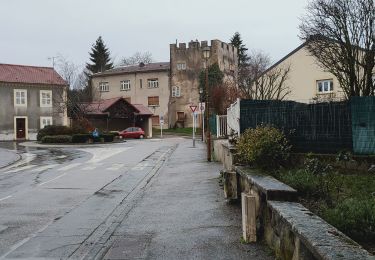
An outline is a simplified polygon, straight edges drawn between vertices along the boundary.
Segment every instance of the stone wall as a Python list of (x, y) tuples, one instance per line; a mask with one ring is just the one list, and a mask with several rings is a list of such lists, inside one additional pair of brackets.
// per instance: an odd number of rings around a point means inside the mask
[(238, 68), (237, 63), (237, 49), (230, 44), (217, 40), (212, 40), (210, 47), (207, 41), (197, 42), (199, 41), (192, 41), (187, 44), (186, 43), (172, 44), (170, 46), (170, 51), (171, 87), (175, 86), (180, 87), (181, 95), (180, 97), (171, 97), (170, 104), (170, 121), (172, 127), (177, 123), (177, 113), (185, 113), (185, 119), (182, 125), (185, 127), (192, 127), (192, 116), (189, 106), (193, 104), (198, 106), (199, 100), (199, 74), (205, 67), (205, 61), (202, 52), (203, 48), (209, 46), (211, 55), (208, 61), (208, 66), (218, 62), (219, 67), (224, 73), (225, 79), (234, 78), (236, 77)]
[[(347, 260), (362, 259), (375, 260), (375, 256), (373, 256), (359, 245), (344, 234), (311, 212), (301, 204), (296, 202), (297, 198), (297, 191), (272, 177), (260, 174), (254, 169), (247, 167), (230, 165), (227, 163), (223, 170), (224, 184), (224, 194), (228, 201), (237, 200), (241, 197), (241, 192), (255, 197), (255, 202), (256, 228), (257, 241), (264, 240), (275, 253), (277, 259), (294, 260), (310, 260), (315, 259), (323, 260), (349, 259)], [(224, 165), (226, 155), (220, 156)], [(221, 150), (225, 154), (225, 148)]]

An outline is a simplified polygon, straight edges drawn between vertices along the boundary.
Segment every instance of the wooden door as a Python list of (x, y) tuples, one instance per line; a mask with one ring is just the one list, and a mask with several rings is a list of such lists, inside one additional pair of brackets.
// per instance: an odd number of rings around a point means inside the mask
[(26, 136), (26, 119), (24, 118), (16, 118), (16, 138), (19, 139), (24, 139)]

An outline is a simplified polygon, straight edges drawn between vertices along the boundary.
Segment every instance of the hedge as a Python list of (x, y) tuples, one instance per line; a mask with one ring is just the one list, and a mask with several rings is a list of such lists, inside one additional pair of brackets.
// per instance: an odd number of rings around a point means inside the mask
[(41, 141), (44, 136), (48, 136), (65, 135), (71, 135), (72, 133), (72, 129), (66, 126), (48, 125), (38, 131), (37, 140), (40, 141)]
[(41, 137), (41, 142), (44, 143), (70, 143), (72, 139), (72, 137), (68, 135), (61, 135), (47, 136), (49, 135)]
[(112, 134), (100, 134), (99, 137), (93, 137), (92, 134), (75, 134), (73, 135), (72, 136), (72, 143), (86, 143), (90, 141), (88, 140), (92, 140), (94, 142), (101, 142), (102, 140), (105, 142), (113, 142), (114, 138), (114, 135)]

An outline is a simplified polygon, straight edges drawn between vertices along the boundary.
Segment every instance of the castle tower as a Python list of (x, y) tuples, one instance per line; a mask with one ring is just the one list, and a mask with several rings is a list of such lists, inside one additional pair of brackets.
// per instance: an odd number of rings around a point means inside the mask
[(186, 43), (170, 44), (170, 80), (171, 94), (169, 110), (169, 117), (170, 127), (192, 127), (193, 123), (192, 113), (190, 109), (190, 105), (198, 105), (199, 101), (199, 75), (201, 71), (205, 69), (205, 60), (202, 52), (203, 48), (209, 46), (211, 53), (207, 64), (210, 66), (217, 63), (225, 75), (224, 80), (232, 78), (233, 79), (237, 78), (238, 64), (237, 49), (230, 44), (225, 43), (219, 40), (212, 40), (210, 47), (207, 41), (198, 42), (194, 41), (189, 42), (187, 47)]

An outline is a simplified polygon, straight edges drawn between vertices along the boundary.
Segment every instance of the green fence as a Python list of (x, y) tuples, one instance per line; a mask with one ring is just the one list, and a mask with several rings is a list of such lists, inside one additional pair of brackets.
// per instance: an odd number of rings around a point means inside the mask
[(216, 135), (217, 133), (217, 119), (216, 114), (214, 114), (210, 116), (209, 121), (210, 127), (210, 131), (212, 135)]
[(375, 154), (375, 97), (353, 97), (351, 100), (352, 126), (353, 138), (353, 152), (357, 154)]

